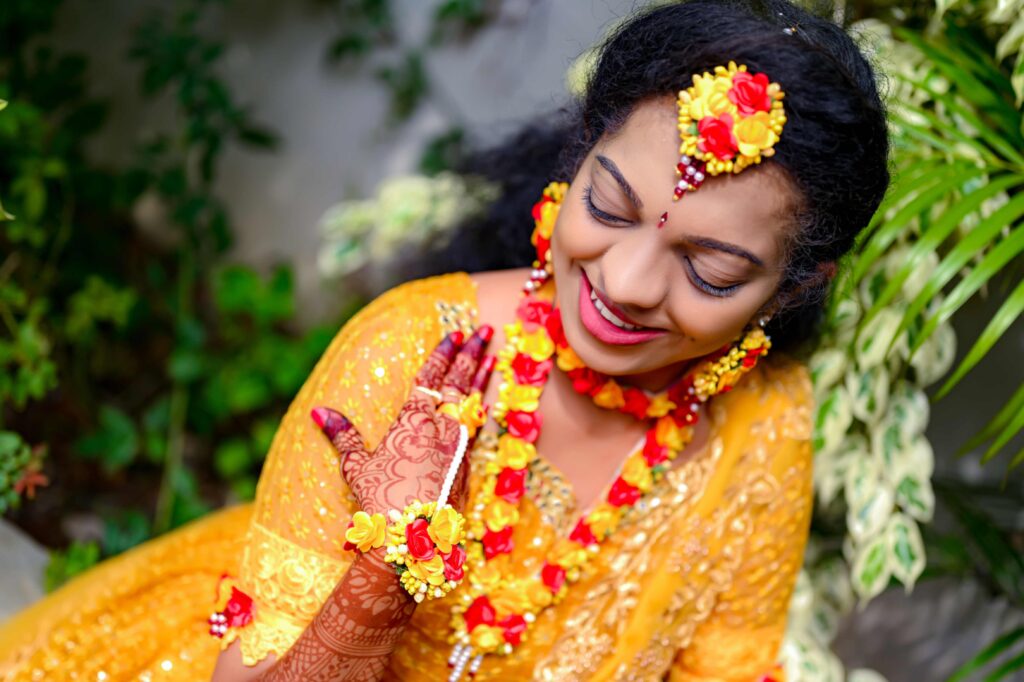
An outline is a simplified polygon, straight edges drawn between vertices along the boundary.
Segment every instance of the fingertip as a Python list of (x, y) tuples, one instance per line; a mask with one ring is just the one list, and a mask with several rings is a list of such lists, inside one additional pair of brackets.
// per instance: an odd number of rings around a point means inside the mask
[(323, 429), (329, 418), (329, 411), (323, 407), (319, 407), (312, 409), (310, 415), (319, 428)]
[(492, 326), (488, 324), (485, 324), (478, 329), (477, 334), (484, 342), (488, 342), (492, 339), (494, 334), (494, 330)]
[(482, 362), (481, 366), (481, 370), (487, 373), (492, 372), (496, 364), (497, 359), (495, 355), (491, 354), (487, 354)]
[(461, 346), (464, 341), (464, 334), (460, 329), (455, 331), (451, 332), (450, 336), (452, 343), (456, 346)]
[(328, 437), (332, 439), (339, 433), (348, 430), (352, 428), (352, 423), (342, 414), (330, 408), (324, 407), (316, 407), (311, 412), (311, 417), (318, 426)]

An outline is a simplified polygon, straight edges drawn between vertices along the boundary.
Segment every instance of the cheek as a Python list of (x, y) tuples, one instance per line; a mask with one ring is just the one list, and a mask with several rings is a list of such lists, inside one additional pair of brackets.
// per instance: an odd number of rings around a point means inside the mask
[(697, 290), (683, 275), (673, 285), (674, 290), (671, 299), (670, 315), (679, 332), (691, 343), (695, 345), (694, 354), (701, 354), (713, 351), (734, 340), (752, 318), (762, 302), (760, 291), (749, 290), (732, 298), (714, 299)]
[(556, 265), (560, 264), (567, 268), (571, 261), (586, 260), (599, 256), (606, 247), (607, 237), (604, 230), (594, 224), (581, 206), (577, 206), (580, 200), (571, 191), (567, 196), (560, 212), (552, 238), (552, 255)]

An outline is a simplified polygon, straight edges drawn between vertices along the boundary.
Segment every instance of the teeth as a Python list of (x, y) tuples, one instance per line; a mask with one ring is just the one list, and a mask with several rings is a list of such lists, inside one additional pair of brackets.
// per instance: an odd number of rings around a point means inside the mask
[(591, 289), (590, 299), (603, 318), (620, 328), (631, 331), (639, 330), (641, 327), (627, 323), (618, 317), (606, 307)]

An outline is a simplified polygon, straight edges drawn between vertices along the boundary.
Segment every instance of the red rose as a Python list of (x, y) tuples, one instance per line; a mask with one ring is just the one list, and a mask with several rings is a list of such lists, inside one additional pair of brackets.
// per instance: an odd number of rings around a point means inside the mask
[(512, 539), (513, 527), (509, 526), (496, 533), (488, 529), (485, 533), (481, 541), (484, 546), (485, 557), (489, 560), (500, 554), (511, 553), (514, 545)]
[(591, 369), (585, 367), (573, 370), (567, 374), (572, 380), (574, 390), (582, 394), (586, 394), (592, 396), (599, 392), (605, 381), (604, 377)]
[(566, 572), (564, 568), (556, 564), (545, 563), (541, 573), (541, 577), (543, 582), (553, 593), (557, 593), (561, 589), (566, 577)]
[(736, 104), (739, 113), (745, 116), (761, 111), (768, 112), (771, 108), (771, 98), (767, 91), (770, 82), (764, 73), (751, 74), (747, 72), (739, 72), (733, 75), (733, 86), (727, 93), (729, 100)]
[(742, 366), (748, 369), (753, 367), (757, 362), (757, 354), (748, 355), (742, 359)]
[(543, 196), (539, 201), (535, 203), (532, 209), (532, 216), (535, 221), (540, 220), (543, 214), (543, 207), (545, 204), (549, 203), (553, 200), (547, 196)]
[(640, 490), (628, 483), (620, 476), (616, 480), (609, 491), (607, 501), (612, 505), (618, 507), (633, 505), (641, 496)]
[(545, 325), (547, 318), (551, 314), (552, 307), (549, 302), (537, 299), (531, 296), (528, 296), (523, 298), (517, 309), (516, 314), (517, 318), (523, 323), (527, 332), (532, 332), (536, 326)]
[(536, 235), (536, 247), (537, 259), (542, 265), (548, 262), (548, 253), (550, 246), (550, 240), (543, 237), (538, 233)]
[(699, 134), (698, 149), (703, 152), (712, 154), (721, 160), (729, 160), (733, 158), (738, 150), (738, 144), (732, 132), (733, 120), (731, 115), (722, 113), (720, 117), (707, 116), (700, 120), (698, 127)]
[(471, 631), (480, 625), (485, 625), (490, 626), (495, 624), (495, 610), (486, 595), (482, 595), (473, 601), (463, 614), (463, 617), (467, 626), (467, 630)]
[(418, 518), (406, 526), (406, 542), (410, 555), (415, 559), (419, 561), (426, 561), (432, 559), (435, 553), (435, 545), (428, 533), (428, 521), (422, 518)]
[(599, 542), (592, 532), (588, 524), (582, 519), (577, 524), (568, 538), (584, 546), (589, 546)]
[[(343, 548), (346, 551), (354, 551), (357, 546), (349, 541), (345, 540)], [(346, 529), (346, 530), (351, 528), (354, 526), (354, 522), (350, 521)], [(343, 533), (342, 538), (346, 535)]]
[(670, 387), (667, 392), (667, 396), (676, 406), (684, 406), (684, 403), (691, 401), (694, 397), (689, 394), (689, 390), (692, 386), (692, 377), (688, 376), (677, 382)]
[(560, 310), (554, 309), (548, 316), (546, 320), (546, 325), (548, 333), (556, 347), (564, 348), (568, 345), (564, 333), (562, 323)]
[(505, 641), (513, 646), (517, 646), (520, 642), (522, 634), (526, 631), (527, 624), (523, 616), (513, 614), (497, 622), (498, 626), (504, 628), (504, 637)]
[(506, 414), (506, 420), (508, 433), (514, 437), (533, 444), (539, 436), (542, 423), (542, 416), (536, 412), (511, 411)]
[(520, 469), (513, 469), (506, 467), (498, 475), (495, 485), (494, 494), (499, 497), (512, 504), (516, 504), (522, 496), (525, 490), (525, 482), (528, 471), (526, 468)]
[(467, 555), (466, 550), (460, 545), (454, 545), (451, 552), (445, 554), (441, 554), (444, 565), (444, 575), (446, 580), (461, 580), (464, 576), (463, 566)]
[(668, 448), (658, 444), (654, 435), (654, 429), (648, 432), (643, 451), (644, 459), (650, 468), (665, 461), (668, 459)]
[(624, 405), (620, 410), (633, 416), (637, 419), (645, 419), (650, 402), (646, 395), (641, 390), (634, 388), (628, 388), (623, 390)]
[(550, 358), (546, 360), (539, 362), (527, 355), (522, 353), (517, 353), (512, 362), (511, 367), (515, 376), (516, 382), (520, 384), (540, 387), (544, 386), (548, 375), (552, 366), (552, 361)]
[(227, 621), (227, 625), (231, 627), (241, 627), (246, 625), (252, 621), (253, 617), (253, 603), (252, 598), (236, 588), (232, 586), (231, 595), (224, 611)]

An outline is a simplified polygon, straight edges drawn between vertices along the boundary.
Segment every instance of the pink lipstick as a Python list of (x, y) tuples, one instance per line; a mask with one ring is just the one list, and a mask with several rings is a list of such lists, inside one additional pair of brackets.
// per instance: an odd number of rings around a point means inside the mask
[(642, 327), (630, 319), (603, 296), (594, 291), (585, 273), (581, 271), (579, 302), (581, 322), (588, 332), (601, 342), (612, 345), (630, 345), (642, 343), (664, 335), (666, 331)]

